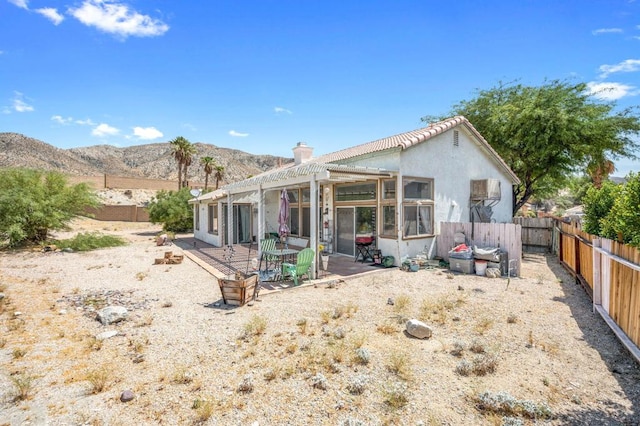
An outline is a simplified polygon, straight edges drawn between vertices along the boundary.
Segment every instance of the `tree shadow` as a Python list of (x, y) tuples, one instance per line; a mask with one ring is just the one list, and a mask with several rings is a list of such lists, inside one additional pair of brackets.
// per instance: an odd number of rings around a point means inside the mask
[[(635, 359), (621, 343), (599, 314), (593, 311), (592, 301), (586, 290), (582, 286), (560, 263), (555, 255), (545, 255), (546, 264), (556, 277), (563, 291), (563, 297), (557, 297), (553, 300), (563, 303), (569, 307), (573, 317), (582, 332), (583, 339), (594, 349), (598, 352), (602, 360), (618, 383), (623, 394), (631, 403), (631, 409), (609, 400), (600, 400), (601, 408), (594, 408), (583, 405), (576, 401), (576, 407), (555, 417), (564, 424), (577, 425), (640, 425), (640, 369)], [(595, 322), (593, 316), (597, 318)]]

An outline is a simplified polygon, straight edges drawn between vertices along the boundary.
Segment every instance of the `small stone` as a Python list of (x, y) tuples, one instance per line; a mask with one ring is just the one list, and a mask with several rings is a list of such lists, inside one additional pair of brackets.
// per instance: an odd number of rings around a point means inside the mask
[(65, 315), (67, 312), (67, 310), (65, 309), (61, 309), (58, 311), (59, 315)]
[(102, 341), (115, 336), (118, 334), (118, 331), (114, 330), (109, 330), (111, 331), (106, 331), (97, 335), (96, 336), (96, 340)]
[(62, 249), (62, 252), (67, 253), (74, 253), (74, 250), (73, 249), (68, 247), (69, 248), (66, 248)]
[(406, 325), (406, 329), (407, 333), (414, 337), (421, 339), (429, 338), (432, 336), (432, 332), (431, 328), (424, 323), (416, 319), (410, 319)]
[(0, 300), (4, 299), (5, 298), (5, 294), (2, 292), (0, 292)]
[(392, 298), (388, 298), (387, 303), (389, 305), (394, 305), (394, 299)]
[(144, 355), (142, 354), (137, 354), (133, 360), (133, 363), (140, 363), (144, 361), (145, 359)]
[(128, 402), (134, 399), (134, 393), (130, 390), (126, 390), (121, 393), (120, 400), (122, 402)]
[(17, 317), (22, 315), (22, 312), (18, 311), (15, 311), (14, 314), (15, 317)]

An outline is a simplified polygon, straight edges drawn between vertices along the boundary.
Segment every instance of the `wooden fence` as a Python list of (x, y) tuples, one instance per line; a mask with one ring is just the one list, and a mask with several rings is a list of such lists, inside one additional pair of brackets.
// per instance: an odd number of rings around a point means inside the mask
[(554, 229), (559, 235), (558, 257), (560, 261), (586, 289), (593, 301), (594, 311), (598, 311), (605, 321), (636, 359), (640, 361), (640, 287), (640, 250), (617, 242), (588, 234), (581, 230), (577, 225), (558, 222)]
[(522, 229), (521, 225), (510, 223), (468, 223), (440, 222), (440, 233), (437, 240), (437, 255), (444, 259), (448, 259), (448, 252), (454, 245), (454, 235), (459, 232), (464, 233), (468, 244), (482, 248), (498, 248), (507, 253), (509, 260), (509, 265), (518, 277), (520, 273), (520, 265), (522, 257), (522, 241), (521, 237)]
[(513, 219), (513, 223), (521, 225), (522, 229), (522, 247), (524, 252), (543, 253), (550, 252), (553, 242), (553, 231), (554, 219), (550, 217), (533, 218), (515, 217)]

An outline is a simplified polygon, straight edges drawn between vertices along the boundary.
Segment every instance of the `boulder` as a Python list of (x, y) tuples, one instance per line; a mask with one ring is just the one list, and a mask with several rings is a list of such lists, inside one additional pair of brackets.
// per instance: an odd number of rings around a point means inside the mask
[(432, 329), (424, 323), (416, 319), (412, 319), (407, 322), (406, 326), (406, 330), (408, 334), (412, 336), (421, 339), (431, 338), (432, 334)]
[(126, 308), (122, 306), (107, 306), (97, 312), (97, 317), (95, 318), (104, 325), (106, 325), (123, 321), (127, 318), (128, 312)]

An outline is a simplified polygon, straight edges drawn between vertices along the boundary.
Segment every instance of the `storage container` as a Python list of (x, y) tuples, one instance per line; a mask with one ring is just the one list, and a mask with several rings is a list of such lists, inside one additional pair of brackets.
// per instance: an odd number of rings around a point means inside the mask
[(470, 274), (474, 273), (474, 259), (462, 259), (450, 258), (450, 271), (461, 272), (466, 274)]

